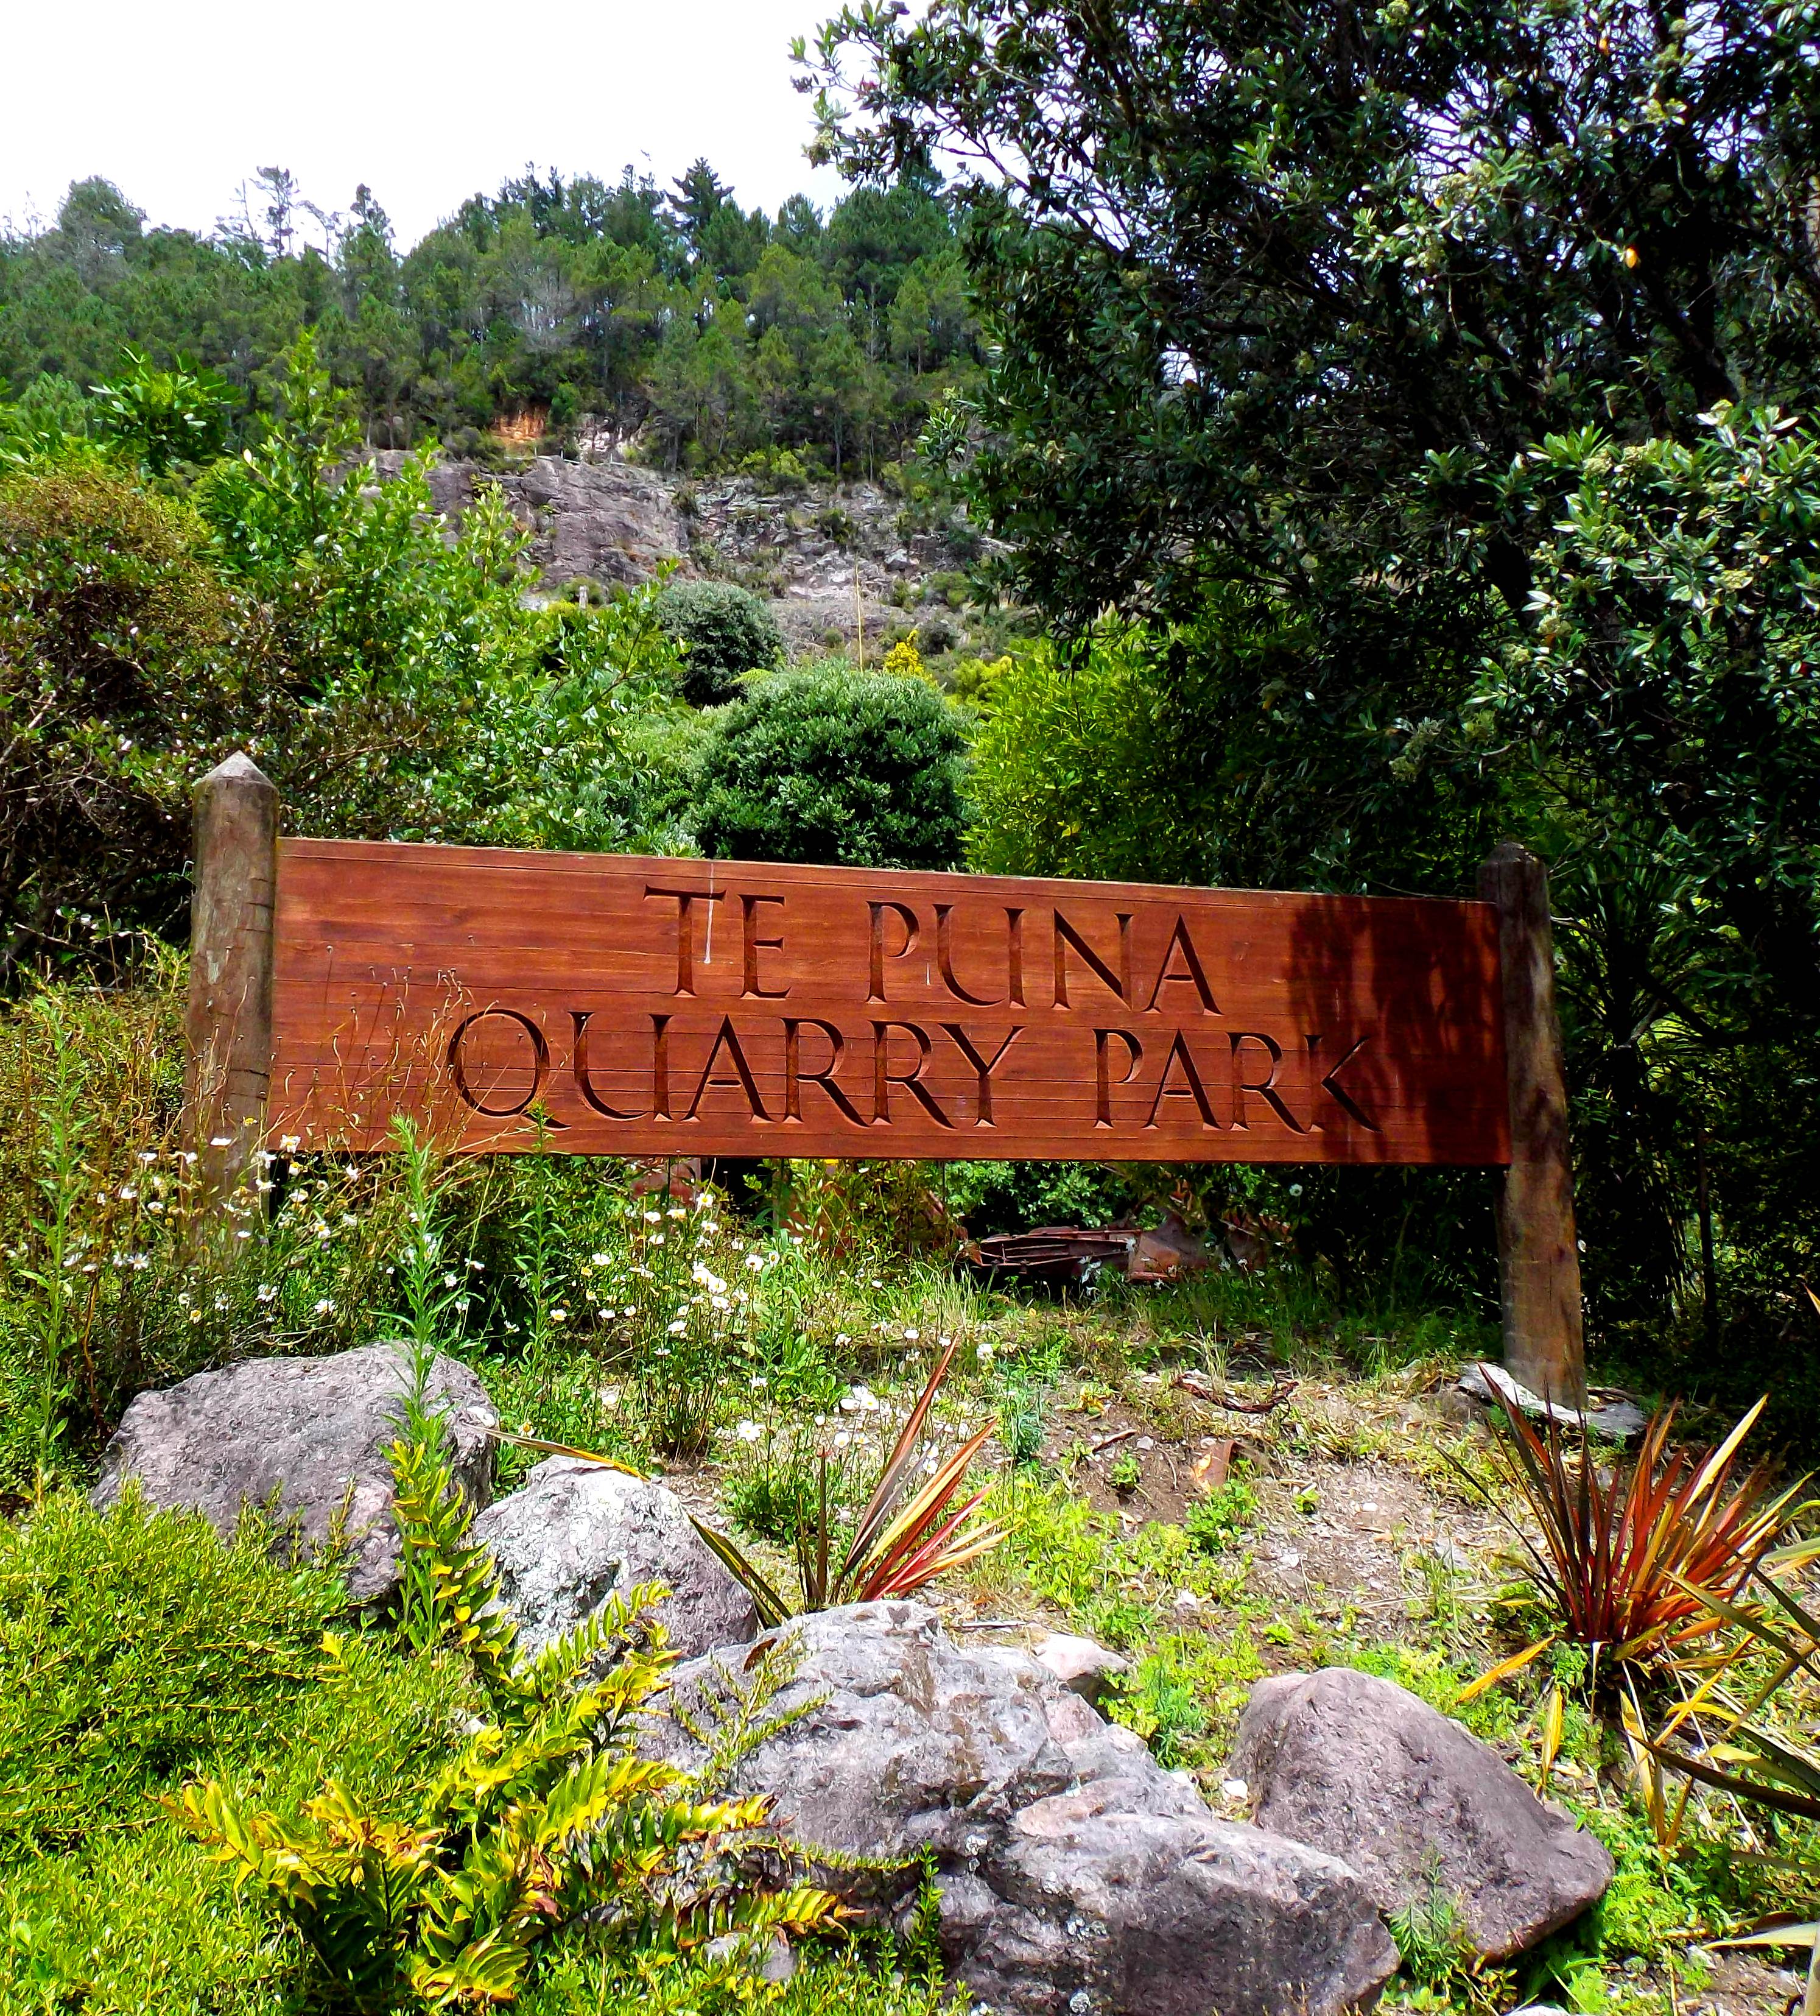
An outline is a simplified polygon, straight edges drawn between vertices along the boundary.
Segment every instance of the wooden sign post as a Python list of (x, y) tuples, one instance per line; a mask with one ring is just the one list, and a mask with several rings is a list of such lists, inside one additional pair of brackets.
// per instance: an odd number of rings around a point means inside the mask
[(1498, 848), (1480, 870), (1479, 894), (1497, 913), (1509, 1106), (1510, 1157), (1500, 1177), (1497, 1211), (1504, 1359), (1509, 1373), (1530, 1391), (1559, 1405), (1584, 1408), (1586, 1401), (1580, 1271), (1574, 1204), (1566, 1093), (1556, 999), (1552, 927), (1546, 869), (1538, 858), (1513, 841)]
[(204, 1203), (218, 1204), (233, 1193), (264, 1140), (272, 1051), (273, 915), (277, 879), (279, 798), (275, 787), (246, 755), (236, 753), (207, 775), (195, 791), (191, 962), (186, 1011), (185, 1133), (198, 1157)]
[[(276, 903), (267, 912), (273, 844), (244, 758), (231, 759), (199, 793), (196, 956), (211, 977), (192, 992), (192, 1056), (229, 1061), (210, 1141), (239, 1143), (258, 1103), (267, 1140), (382, 1150), (405, 1114), (455, 1148), (608, 1154), (1414, 1164), (1509, 1166), (1499, 1218), (1507, 1354), (1515, 1375), (1564, 1399), (1580, 1395), (1577, 1278), (1544, 895), (1536, 897), (1527, 855), (1477, 903), (300, 839), (276, 841)], [(234, 973), (264, 956), (265, 978)]]

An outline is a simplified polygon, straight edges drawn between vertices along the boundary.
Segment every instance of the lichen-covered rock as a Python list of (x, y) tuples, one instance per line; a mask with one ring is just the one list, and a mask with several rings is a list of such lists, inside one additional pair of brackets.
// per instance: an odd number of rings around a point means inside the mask
[[(391, 1515), (394, 1482), (385, 1451), (400, 1435), (410, 1371), (403, 1347), (386, 1343), (323, 1358), (256, 1359), (193, 1377), (164, 1391), (140, 1394), (131, 1404), (105, 1453), (93, 1502), (110, 1504), (131, 1477), (154, 1506), (203, 1512), (224, 1535), (232, 1531), (246, 1507), (273, 1506), (282, 1529), (317, 1550), (336, 1535), (349, 1547), (345, 1568), (352, 1598), (364, 1604), (387, 1595), (398, 1582), (399, 1537)], [(478, 1377), (457, 1361), (438, 1355), (429, 1377), (425, 1399), (445, 1417), (455, 1476), (472, 1503), (484, 1505), (491, 1494), (495, 1414)]]
[(1429, 1895), (1434, 1884), (1456, 1899), (1467, 1935), (1480, 1955), (1496, 1960), (1526, 1949), (1577, 1916), (1603, 1895), (1614, 1869), (1603, 1845), (1538, 1797), (1479, 1739), (1391, 1682), (1343, 1668), (1260, 1681), (1241, 1719), (1229, 1770), (1248, 1784), (1259, 1826), (1343, 1859), (1367, 1881), (1380, 1910), (1389, 1913)]
[(671, 1645), (684, 1658), (752, 1639), (760, 1622), (750, 1596), (700, 1540), (680, 1499), (664, 1485), (570, 1458), (552, 1456), (531, 1471), (519, 1489), (494, 1503), (474, 1523), (472, 1538), (490, 1550), (499, 1572), (502, 1603), (518, 1623), (523, 1651), (532, 1654), (577, 1627), (612, 1599), (641, 1583), (660, 1583), (671, 1593), (656, 1613), (668, 1632)]
[[(941, 1903), (941, 1944), (957, 1982), (993, 2007), (1037, 2016), (1328, 2016), (1374, 1995), (1398, 1963), (1363, 1884), (1336, 1859), (1212, 1815), (1191, 1784), (1160, 1768), (1135, 1734), (1110, 1724), (1029, 1654), (1006, 1647), (958, 1647), (923, 1605), (886, 1601), (810, 1615), (739, 1651), (698, 1659), (673, 1674), (671, 1697), (698, 1726), (782, 1636), (796, 1640), (793, 1675), (769, 1708), (783, 1723), (739, 1766), (732, 1789), (772, 1795), (779, 1819), (806, 1847), (874, 1857), (933, 1856)], [(891, 1884), (834, 1868), (824, 1878), (876, 1907), (908, 1895), (914, 1870)], [(703, 1761), (700, 1747), (667, 1715), (653, 1721), (648, 1748), (689, 1767)]]

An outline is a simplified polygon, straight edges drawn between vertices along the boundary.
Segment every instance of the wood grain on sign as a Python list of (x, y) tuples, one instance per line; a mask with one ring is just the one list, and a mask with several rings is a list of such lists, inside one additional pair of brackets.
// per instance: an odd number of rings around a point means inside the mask
[(1485, 904), (294, 839), (280, 844), (271, 1136), (378, 1148), (399, 1112), (467, 1147), (634, 1154), (1493, 1164), (1509, 1157), (1496, 913)]

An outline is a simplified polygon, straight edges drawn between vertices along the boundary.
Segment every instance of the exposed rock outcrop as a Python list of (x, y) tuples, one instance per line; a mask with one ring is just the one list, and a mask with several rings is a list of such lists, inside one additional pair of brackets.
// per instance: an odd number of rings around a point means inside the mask
[[(457, 524), (483, 488), (493, 486), (532, 538), (527, 556), (546, 592), (584, 579), (610, 586), (648, 581), (667, 562), (686, 576), (729, 578), (770, 597), (793, 656), (825, 647), (852, 649), (863, 626), (869, 663), (875, 663), (891, 628), (922, 628), (932, 650), (964, 638), (966, 622), (941, 604), (906, 607), (929, 577), (961, 569), (978, 542), (940, 529), (905, 530), (899, 499), (867, 482), (779, 493), (746, 476), (690, 480), (615, 459), (590, 461), (544, 456), (498, 471), (454, 457), (433, 463), (427, 479), (435, 509)], [(383, 449), (368, 458), (379, 479), (394, 479), (407, 459), (403, 451)]]
[[(1361, 1880), (1335, 1858), (1211, 1815), (1192, 1785), (1161, 1769), (1131, 1733), (1111, 1726), (1027, 1653), (957, 1647), (923, 1605), (888, 1601), (822, 1613), (787, 1627), (797, 1643), (793, 1676), (768, 1712), (790, 1718), (739, 1766), (733, 1788), (772, 1794), (782, 1820), (804, 1845), (869, 1857), (933, 1856), (941, 1895), (941, 1944), (958, 1981), (995, 2007), (1038, 2016), (1202, 2016), (1216, 2008), (1225, 2016), (1325, 2016), (1371, 1999), (1398, 1961)], [(677, 1669), (671, 1695), (697, 1723), (782, 1634), (768, 1633), (748, 1650), (713, 1655)], [(700, 1748), (674, 1720), (654, 1724), (649, 1747), (691, 1767), (703, 1762)], [(835, 1870), (827, 1879), (876, 1903), (879, 1881)]]
[[(674, 507), (673, 486), (656, 473), (619, 461), (589, 463), (540, 456), (523, 468), (494, 473), (460, 459), (437, 461), (428, 473), (436, 509), (458, 523), (484, 485), (494, 485), (532, 538), (528, 559), (552, 588), (583, 577), (607, 584), (629, 584), (649, 579), (662, 563), (682, 560), (689, 543), (686, 528)], [(384, 480), (395, 478), (406, 459), (403, 452), (387, 450), (372, 456), (372, 468)]]

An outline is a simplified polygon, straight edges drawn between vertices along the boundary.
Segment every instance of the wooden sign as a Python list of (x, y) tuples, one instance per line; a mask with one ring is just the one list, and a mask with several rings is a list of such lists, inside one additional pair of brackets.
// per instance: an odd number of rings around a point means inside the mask
[(473, 1147), (613, 1154), (1490, 1164), (1509, 1156), (1496, 913), (1480, 903), (1181, 889), (1139, 885), (290, 839), (279, 848), (270, 1133), (360, 1147), (383, 1146), (396, 1112), (433, 1121), (439, 1138)]
[(1525, 848), (1506, 843), (1484, 865), (1476, 904), (279, 838), (279, 794), (246, 757), (232, 756), (198, 784), (185, 1102), (203, 1183), (236, 1240), (248, 1234), (243, 1179), (261, 1146), (383, 1150), (398, 1114), (417, 1118), (440, 1143), (493, 1152), (1495, 1165), (1505, 1364), (1534, 1391), (1584, 1401), (1580, 1287), (1545, 869)]

